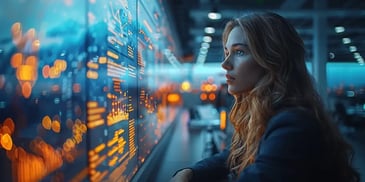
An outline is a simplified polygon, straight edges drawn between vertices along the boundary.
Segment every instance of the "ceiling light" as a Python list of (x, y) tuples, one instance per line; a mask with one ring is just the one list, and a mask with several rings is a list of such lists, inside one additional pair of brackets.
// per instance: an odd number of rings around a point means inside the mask
[(203, 42), (207, 42), (208, 43), (212, 42), (212, 37), (210, 36), (204, 36), (203, 38)]
[(221, 19), (222, 16), (221, 13), (213, 11), (212, 11), (208, 13), (208, 18), (212, 20), (217, 20)]
[(350, 52), (356, 52), (357, 51), (357, 47), (355, 46), (350, 46), (349, 48)]
[(342, 26), (336, 26), (335, 29), (336, 34), (337, 33), (341, 33), (345, 31), (345, 28)]
[(215, 28), (213, 27), (207, 26), (209, 27), (205, 27), (204, 29), (205, 33), (210, 34), (211, 34), (215, 33)]
[(206, 42), (203, 42), (201, 45), (201, 47), (208, 49), (210, 46), (210, 44)]
[(347, 44), (351, 43), (351, 39), (349, 38), (344, 38), (343, 39), (342, 38), (343, 44)]
[(208, 14), (208, 18), (212, 20), (217, 20), (221, 19), (221, 14), (220, 13), (210, 12)]
[(357, 58), (358, 63), (363, 64), (364, 64), (364, 59), (362, 57), (358, 57), (360, 58)]
[(208, 13), (208, 18), (212, 20), (217, 20), (221, 19), (222, 16), (221, 13), (220, 14), (216, 7), (211, 8), (213, 9)]
[(206, 48), (200, 48), (199, 53), (202, 55), (206, 55), (208, 53), (208, 49)]
[(353, 54), (355, 59), (357, 59), (361, 57), (360, 53), (356, 52)]

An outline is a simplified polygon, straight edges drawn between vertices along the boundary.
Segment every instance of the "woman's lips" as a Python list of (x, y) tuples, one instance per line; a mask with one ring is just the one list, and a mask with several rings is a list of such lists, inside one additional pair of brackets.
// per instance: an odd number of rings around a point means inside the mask
[(226, 74), (227, 83), (231, 82), (235, 80), (235, 78), (228, 74)]

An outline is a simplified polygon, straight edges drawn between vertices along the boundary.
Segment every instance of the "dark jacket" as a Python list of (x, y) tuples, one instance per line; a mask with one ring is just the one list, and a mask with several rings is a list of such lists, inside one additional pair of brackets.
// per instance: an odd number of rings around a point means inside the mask
[[(246, 168), (239, 176), (235, 176), (235, 181), (246, 182), (287, 182), (322, 181), (332, 181), (335, 174), (331, 173), (331, 168), (330, 159), (326, 158), (326, 150), (323, 146), (323, 136), (319, 125), (314, 116), (309, 112), (303, 109), (287, 109), (274, 115), (269, 121), (266, 129), (261, 139), (257, 155), (254, 162)], [(218, 181), (222, 179), (227, 179), (229, 172), (226, 162), (229, 153), (227, 150), (214, 156), (203, 160), (190, 167), (193, 171), (193, 181)]]

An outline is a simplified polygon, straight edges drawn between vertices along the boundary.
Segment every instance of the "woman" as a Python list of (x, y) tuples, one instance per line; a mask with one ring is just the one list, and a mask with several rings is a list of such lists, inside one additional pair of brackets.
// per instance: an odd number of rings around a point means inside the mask
[(203, 160), (192, 166), (178, 171), (170, 181), (218, 181), (223, 179), (235, 181), (255, 182), (260, 181), (290, 182), (305, 181), (341, 181), (348, 182), (359, 181), (359, 174), (351, 167), (352, 149), (343, 139), (330, 120), (313, 85), (305, 64), (305, 48), (302, 40), (292, 25), (282, 17), (274, 13), (267, 12), (263, 13), (254, 13), (232, 20), (227, 23), (223, 33), (223, 44), (225, 56), (222, 66), (226, 71), (226, 75), (229, 93), (235, 97), (235, 102), (230, 113), (230, 121), (235, 129), (230, 148), (219, 154)]

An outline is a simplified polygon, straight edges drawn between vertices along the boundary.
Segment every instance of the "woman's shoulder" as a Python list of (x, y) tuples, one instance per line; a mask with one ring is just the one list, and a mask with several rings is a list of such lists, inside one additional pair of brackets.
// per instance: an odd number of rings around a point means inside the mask
[(288, 108), (282, 109), (276, 112), (269, 120), (266, 129), (266, 135), (268, 135), (272, 132), (275, 131), (284, 131), (311, 132), (311, 133), (320, 131), (319, 122), (315, 116), (315, 114), (310, 110), (305, 108), (295, 107), (290, 107), (292, 108)]
[(314, 112), (306, 108), (300, 107), (293, 107), (289, 108), (284, 108), (277, 111), (275, 113), (269, 120), (268, 125), (279, 124), (283, 122), (284, 123), (288, 122), (291, 123), (296, 123), (300, 124), (300, 123), (304, 122), (307, 124), (312, 124), (316, 123), (317, 120)]

